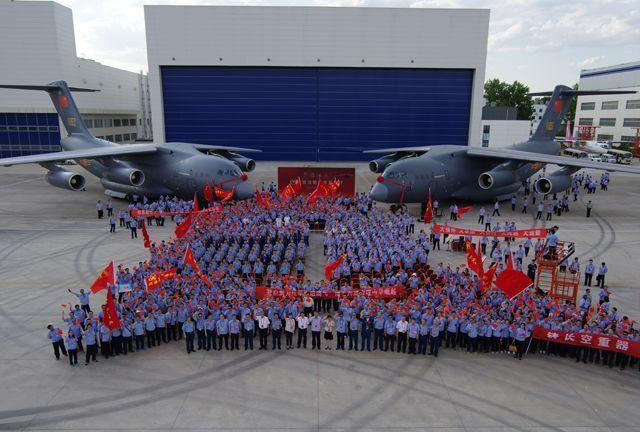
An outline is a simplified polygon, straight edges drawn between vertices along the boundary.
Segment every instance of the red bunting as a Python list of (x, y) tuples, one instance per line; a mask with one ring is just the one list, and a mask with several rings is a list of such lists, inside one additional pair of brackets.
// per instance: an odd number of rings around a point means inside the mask
[(190, 213), (175, 229), (175, 234), (177, 238), (182, 238), (186, 235), (189, 230), (191, 226), (192, 221), (192, 217)]
[(117, 312), (114, 296), (109, 292), (107, 292), (106, 305), (103, 316), (103, 322), (108, 328), (112, 330), (120, 328), (121, 324)]
[(406, 293), (405, 287), (400, 284), (397, 285), (373, 288), (354, 289), (346, 290), (329, 290), (307, 291), (287, 289), (279, 289), (262, 286), (256, 286), (255, 291), (257, 299), (274, 298), (287, 298), (291, 299), (309, 297), (313, 298), (330, 299), (353, 298), (359, 296), (363, 296), (367, 298), (371, 298), (392, 299), (405, 297)]
[(567, 332), (563, 331), (546, 329), (542, 327), (535, 327), (532, 336), (534, 339), (545, 340), (557, 343), (594, 348), (602, 350), (613, 351), (628, 354), (635, 357), (640, 357), (640, 342), (607, 335), (593, 333), (577, 332)]
[(102, 290), (107, 289), (108, 285), (112, 285), (115, 284), (114, 264), (113, 261), (106, 266), (98, 277), (93, 283), (90, 288), (92, 293), (96, 293)]
[(523, 229), (512, 231), (492, 231), (490, 232), (478, 230), (454, 227), (449, 225), (444, 225), (434, 224), (433, 227), (435, 233), (451, 235), (470, 236), (482, 237), (487, 236), (518, 238), (544, 238), (547, 234), (546, 228), (537, 228)]

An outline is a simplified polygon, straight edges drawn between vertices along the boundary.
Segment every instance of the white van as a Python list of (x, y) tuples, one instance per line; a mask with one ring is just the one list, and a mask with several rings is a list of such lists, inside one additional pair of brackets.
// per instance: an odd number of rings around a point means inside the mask
[(591, 154), (589, 154), (588, 159), (594, 162), (602, 162), (602, 160), (601, 155)]

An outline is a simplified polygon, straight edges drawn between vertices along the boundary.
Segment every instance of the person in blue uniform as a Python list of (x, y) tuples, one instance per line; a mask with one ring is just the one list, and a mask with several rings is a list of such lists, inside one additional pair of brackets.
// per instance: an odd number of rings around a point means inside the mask
[(239, 340), (240, 336), (241, 324), (238, 320), (236, 314), (232, 314), (229, 323), (229, 328), (230, 342), (231, 350), (239, 350)]
[(144, 323), (136, 316), (133, 325), (133, 330), (134, 334), (136, 351), (145, 350), (144, 344), (144, 340), (145, 332)]
[(416, 347), (417, 349), (417, 341), (419, 333), (419, 326), (416, 322), (416, 320), (412, 318), (409, 323), (407, 330), (408, 342), (408, 354), (417, 354)]
[(195, 331), (195, 325), (191, 317), (189, 315), (186, 320), (182, 326), (182, 330), (185, 334), (186, 346), (187, 353), (189, 354), (194, 351), (195, 351), (194, 347)]
[(322, 319), (317, 311), (316, 311), (310, 319), (310, 324), (312, 339), (312, 349), (321, 350), (321, 339)]
[(227, 320), (225, 314), (221, 314), (219, 319), (216, 324), (216, 328), (218, 336), (218, 350), (222, 350), (223, 342), (226, 350), (229, 350), (229, 325)]
[(396, 337), (396, 323), (391, 315), (389, 315), (385, 323), (385, 346), (384, 351), (386, 352), (390, 350), (394, 353), (394, 348)]
[(349, 322), (349, 350), (355, 349), (355, 351), (358, 351), (358, 339), (360, 327), (360, 321), (357, 317), (355, 313), (353, 313)]
[(383, 349), (385, 320), (384, 319), (381, 312), (377, 312), (376, 316), (373, 321), (374, 337), (373, 349), (374, 351), (379, 348), (381, 350)]
[(342, 312), (338, 312), (337, 317), (335, 321), (335, 325), (337, 337), (337, 341), (336, 350), (345, 350), (345, 339), (347, 332), (347, 327), (348, 323)]
[(515, 338), (515, 344), (517, 348), (516, 357), (522, 361), (525, 348), (525, 342), (528, 338), (528, 334), (525, 325), (525, 323), (521, 323), (519, 327), (516, 330), (514, 340)]
[(249, 349), (253, 350), (253, 345), (254, 333), (255, 325), (253, 317), (251, 313), (249, 313), (244, 316), (242, 323), (243, 323), (243, 329), (244, 347), (245, 351)]
[(275, 313), (271, 321), (272, 345), (272, 350), (276, 349), (281, 350), (282, 323), (278, 313)]
[(429, 351), (429, 355), (433, 355), (434, 357), (438, 357), (440, 342), (440, 327), (442, 324), (442, 318), (436, 317), (433, 321), (430, 331), (430, 339), (429, 343), (430, 347)]
[(419, 326), (419, 330), (418, 347), (417, 351), (419, 354), (426, 355), (426, 353), (430, 328), (429, 328), (427, 318), (422, 318)]
[(78, 340), (74, 334), (73, 330), (69, 330), (66, 337), (67, 345), (67, 349), (70, 366), (77, 366), (78, 364), (77, 358), (78, 346)]
[(216, 350), (216, 323), (213, 314), (210, 314), (205, 321), (206, 343), (206, 351), (210, 351), (211, 349)]
[(84, 338), (86, 346), (85, 365), (89, 365), (92, 358), (94, 362), (98, 362), (97, 358), (98, 348), (98, 339), (96, 335), (96, 332), (90, 320), (85, 327)]

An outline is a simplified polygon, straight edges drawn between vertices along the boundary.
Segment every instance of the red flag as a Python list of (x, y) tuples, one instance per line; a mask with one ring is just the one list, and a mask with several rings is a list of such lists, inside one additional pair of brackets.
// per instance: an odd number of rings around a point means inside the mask
[(424, 217), (424, 221), (426, 224), (430, 224), (432, 220), (433, 216), (433, 207), (432, 198), (429, 190), (428, 202), (425, 211)]
[(228, 191), (220, 187), (218, 187), (214, 185), (214, 189), (216, 197), (220, 202), (224, 202), (228, 201), (232, 199), (235, 191), (235, 186), (231, 189), (233, 190)]
[(512, 298), (520, 293), (533, 284), (530, 278), (522, 272), (511, 268), (503, 271), (499, 274), (495, 281), (495, 285), (503, 291), (507, 297)]
[(296, 195), (301, 195), (303, 192), (303, 188), (302, 183), (300, 177), (299, 177), (292, 183), (292, 187)]
[(146, 226), (146, 222), (145, 224), (143, 220), (142, 227), (142, 233), (144, 241), (144, 247), (146, 248), (150, 248), (151, 242), (150, 243), (150, 239)]
[(210, 203), (212, 203), (214, 200), (213, 192), (212, 191), (209, 185), (210, 184), (206, 184), (204, 188), (204, 196), (206, 200)]
[(181, 238), (185, 236), (189, 230), (191, 226), (192, 219), (190, 213), (175, 229), (175, 234), (177, 238)]
[(335, 269), (336, 269), (341, 265), (344, 260), (344, 256), (340, 256), (339, 258), (332, 262), (324, 266), (325, 274), (325, 279), (330, 279)]
[(468, 241), (466, 242), (467, 248), (467, 264), (470, 269), (475, 272), (478, 276), (482, 277), (483, 271), (481, 258), (478, 255), (474, 245)]
[(513, 270), (514, 268), (513, 257), (511, 252), (508, 253), (506, 264), (506, 269)]
[(473, 206), (469, 205), (471, 206), (459, 207), (458, 210), (457, 217), (459, 217), (468, 212), (471, 210), (472, 210)]
[(282, 200), (285, 201), (291, 198), (296, 195), (296, 193), (294, 187), (290, 184), (289, 184), (281, 191)]
[(114, 296), (109, 292), (107, 292), (106, 305), (104, 312), (103, 319), (104, 324), (110, 329), (112, 330), (120, 328), (121, 324), (116, 309)]
[(189, 264), (194, 271), (198, 274), (200, 274), (200, 269), (198, 264), (189, 246), (187, 246), (185, 253), (185, 255), (183, 261), (183, 265), (188, 264)]
[(93, 283), (90, 288), (92, 293), (96, 293), (102, 290), (107, 288), (107, 286), (115, 284), (114, 264), (113, 261), (106, 266), (98, 277)]
[(231, 190), (227, 192), (226, 196), (224, 196), (221, 200), (221, 202), (226, 202), (232, 200), (233, 197), (235, 192), (236, 186), (234, 185)]
[(148, 276), (145, 280), (146, 290), (154, 290), (160, 287), (165, 280), (173, 278), (176, 274), (176, 269), (174, 268), (157, 273), (153, 273)]
[(487, 272), (482, 274), (482, 291), (486, 291), (490, 289), (493, 283), (494, 276), (496, 271), (497, 266), (494, 262), (494, 264), (490, 266)]
[(199, 205), (197, 196), (197, 192), (194, 192), (193, 205), (193, 210), (194, 212), (198, 212), (199, 210)]

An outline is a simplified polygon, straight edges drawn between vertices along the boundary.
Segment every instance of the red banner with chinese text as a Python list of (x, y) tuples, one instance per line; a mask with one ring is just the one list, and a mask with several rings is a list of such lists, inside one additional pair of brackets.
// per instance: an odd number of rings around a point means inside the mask
[(372, 288), (368, 288), (353, 290), (344, 290), (340, 291), (334, 290), (320, 290), (314, 291), (270, 288), (263, 286), (257, 286), (255, 291), (257, 299), (274, 298), (287, 298), (304, 297), (308, 296), (313, 298), (326, 299), (352, 298), (356, 296), (363, 296), (369, 298), (376, 298), (387, 299), (404, 297), (406, 292), (404, 286), (400, 285), (390, 286)]
[(143, 217), (156, 217), (167, 216), (182, 215), (191, 213), (202, 214), (213, 213), (217, 212), (221, 210), (220, 206), (216, 206), (209, 207), (198, 211), (168, 212), (163, 211), (141, 210), (135, 209), (131, 211), (131, 216), (136, 217), (140, 216)]
[(336, 192), (336, 196), (353, 196), (355, 193), (355, 168), (311, 167), (278, 167), (278, 190), (281, 192), (287, 185), (296, 183), (299, 177), (303, 194), (310, 194), (317, 188), (319, 180), (326, 182), (337, 180), (341, 183)]
[(445, 225), (434, 224), (433, 229), (435, 233), (451, 235), (470, 236), (481, 237), (485, 236), (490, 237), (501, 237), (524, 238), (544, 238), (547, 234), (546, 228), (537, 228), (523, 229), (512, 231), (486, 231), (462, 228)]
[(640, 342), (606, 335), (580, 332), (570, 332), (546, 329), (541, 327), (535, 327), (532, 337), (535, 339), (544, 340), (557, 343), (579, 346), (598, 349), (623, 353), (640, 358)]

